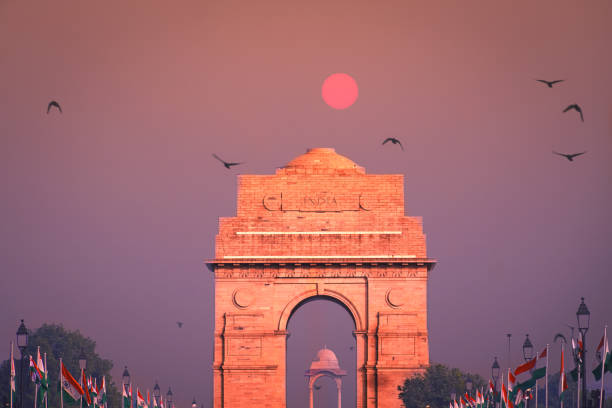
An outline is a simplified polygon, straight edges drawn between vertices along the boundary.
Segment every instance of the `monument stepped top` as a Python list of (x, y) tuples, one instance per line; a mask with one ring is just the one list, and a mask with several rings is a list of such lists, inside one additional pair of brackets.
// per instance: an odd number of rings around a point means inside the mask
[(365, 169), (346, 157), (339, 154), (332, 148), (310, 148), (306, 153), (299, 156), (290, 161), (287, 165), (277, 171), (278, 174), (365, 174)]

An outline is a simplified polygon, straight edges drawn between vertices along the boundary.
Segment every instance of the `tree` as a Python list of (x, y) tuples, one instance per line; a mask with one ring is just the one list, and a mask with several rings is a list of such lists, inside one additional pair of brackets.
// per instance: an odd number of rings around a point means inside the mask
[(427, 406), (434, 408), (447, 408), (449, 403), (451, 394), (454, 393), (458, 396), (463, 395), (466, 391), (466, 381), (471, 379), (473, 386), (473, 390), (479, 389), (485, 386), (485, 382), (482, 377), (476, 374), (465, 373), (456, 368), (450, 368), (441, 364), (432, 364), (426, 370), (424, 374), (420, 374), (405, 380), (405, 384), (397, 389), (400, 391), (399, 398), (403, 401), (405, 408), (423, 408)]
[[(45, 324), (29, 335), (28, 346), (25, 351), (26, 359), (28, 355), (36, 356), (37, 347), (40, 346), (41, 356), (47, 352), (47, 365), (49, 385), (48, 402), (48, 408), (59, 408), (60, 404), (59, 395), (59, 357), (73, 376), (79, 381), (80, 369), (78, 363), (81, 352), (86, 356), (87, 362), (86, 374), (100, 380), (102, 376), (106, 376), (108, 404), (109, 407), (121, 407), (120, 395), (112, 380), (110, 372), (113, 366), (112, 361), (101, 358), (95, 351), (96, 343), (92, 339), (85, 337), (78, 331), (68, 331), (60, 325), (52, 324)], [(4, 387), (0, 387), (0, 401), (2, 408), (9, 405), (9, 360), (4, 360), (0, 367), (0, 384), (8, 384)], [(24, 408), (33, 407), (34, 393), (34, 386), (25, 372)], [(19, 396), (21, 360), (19, 351), (15, 349), (15, 362), (17, 386), (17, 392)], [(24, 370), (29, 370), (27, 361), (24, 366)]]

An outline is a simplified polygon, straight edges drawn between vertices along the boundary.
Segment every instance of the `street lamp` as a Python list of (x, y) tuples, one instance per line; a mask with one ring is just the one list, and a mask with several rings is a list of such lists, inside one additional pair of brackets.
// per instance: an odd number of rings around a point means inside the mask
[(587, 395), (586, 394), (586, 333), (589, 329), (590, 313), (587, 307), (584, 302), (584, 297), (582, 297), (581, 302), (578, 309), (576, 313), (578, 323), (578, 327), (582, 337), (582, 349), (580, 355), (581, 364), (580, 365), (582, 385), (582, 393), (581, 397), (582, 401), (581, 407), (586, 408)]
[(159, 399), (161, 395), (161, 391), (157, 381), (153, 389), (153, 395), (157, 406), (159, 406)]
[(24, 388), (24, 375), (25, 371), (24, 367), (25, 361), (25, 351), (28, 344), (28, 340), (29, 332), (24, 323), (24, 319), (21, 319), (21, 323), (16, 333), (17, 341), (17, 345), (20, 351), (21, 357), (20, 383), (20, 408), (23, 408), (24, 404), (23, 398)]
[(470, 394), (473, 386), (473, 383), (471, 379), (469, 378), (467, 378), (465, 383), (466, 389), (468, 393), (468, 395)]
[(81, 348), (81, 352), (79, 358), (79, 368), (83, 371), (85, 371), (87, 366), (87, 359), (85, 354), (83, 350)]
[(167, 399), (167, 407), (165, 408), (172, 408), (173, 396), (173, 394), (170, 387), (169, 387), (168, 391), (166, 395)]
[(495, 356), (491, 369), (491, 373), (494, 384), (493, 397), (494, 395), (494, 407), (496, 406), (495, 395), (497, 388), (497, 383), (499, 379), (500, 375), (500, 367), (496, 357)]
[(533, 354), (534, 348), (529, 338), (529, 334), (526, 334), (526, 338), (524, 342), (522, 347), (523, 351), (523, 355), (525, 362), (527, 362), (533, 359)]

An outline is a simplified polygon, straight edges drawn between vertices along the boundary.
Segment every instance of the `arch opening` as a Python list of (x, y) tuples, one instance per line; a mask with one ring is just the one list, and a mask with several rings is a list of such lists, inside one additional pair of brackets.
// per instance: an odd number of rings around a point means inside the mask
[[(342, 405), (346, 407), (356, 406), (357, 378), (357, 360), (356, 341), (354, 333), (356, 326), (355, 318), (346, 304), (330, 296), (314, 295), (300, 300), (289, 313), (287, 325), (286, 356), (286, 399), (288, 408), (309, 408), (309, 379), (305, 373), (312, 367), (321, 367), (312, 361), (318, 359), (323, 348), (329, 349), (322, 355), (335, 355), (339, 368), (346, 371), (341, 382)], [(313, 378), (314, 407), (337, 406), (338, 391), (335, 379), (323, 370)]]

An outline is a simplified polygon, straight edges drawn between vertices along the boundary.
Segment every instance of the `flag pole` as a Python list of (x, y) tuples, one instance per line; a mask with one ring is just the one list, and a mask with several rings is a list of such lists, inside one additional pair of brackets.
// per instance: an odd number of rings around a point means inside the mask
[[(559, 387), (560, 389), (560, 393), (564, 392), (563, 391), (564, 369), (563, 364), (561, 367), (561, 371), (562, 375), (560, 377), (560, 383)], [(562, 342), (561, 354), (562, 358), (562, 362), (563, 362), (564, 346), (564, 342)], [(561, 398), (560, 401), (560, 408), (563, 408), (563, 398)]]
[(59, 376), (60, 380), (60, 408), (63, 408), (63, 377), (62, 370), (63, 362), (62, 364), (62, 359), (60, 356), (59, 362), (60, 368), (60, 372)]
[[(85, 370), (81, 369), (81, 373), (80, 377), (79, 382), (82, 387), (84, 387), (83, 381), (84, 371)], [(83, 408), (83, 395), (85, 394), (81, 394), (80, 399), (80, 408)]]
[(545, 385), (545, 408), (548, 408), (548, 372), (549, 358), (548, 353), (549, 355), (549, 344), (547, 344), (546, 347), (546, 366)]
[[(44, 366), (45, 371), (44, 376), (45, 374), (45, 379), (47, 382), (47, 388), (48, 390), (48, 373), (47, 358), (47, 354), (45, 351), (44, 356), (44, 362), (45, 368)], [(45, 408), (48, 408), (48, 396), (49, 392), (47, 391), (47, 393), (45, 393)]]
[(10, 376), (11, 376), (9, 388), (10, 388), (10, 408), (13, 408), (13, 384), (15, 380), (13, 370), (14, 365), (13, 356), (13, 343), (11, 340), (10, 345), (10, 366), (11, 364), (10, 371), (11, 369)]
[(605, 368), (607, 355), (608, 351), (607, 340), (607, 325), (605, 325), (604, 330), (604, 340), (603, 349), (604, 347), (602, 358), (601, 382), (600, 389), (600, 401), (599, 408), (603, 408), (603, 394), (604, 386)]

